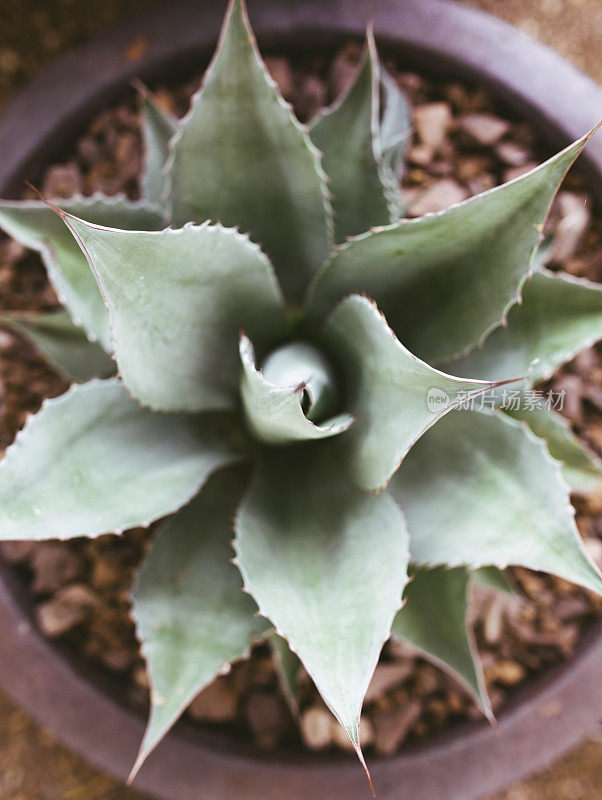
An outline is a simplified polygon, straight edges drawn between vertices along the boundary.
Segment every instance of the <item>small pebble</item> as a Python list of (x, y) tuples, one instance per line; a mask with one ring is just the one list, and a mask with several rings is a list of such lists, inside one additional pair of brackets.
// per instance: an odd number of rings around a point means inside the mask
[(235, 719), (237, 715), (238, 695), (228, 677), (220, 677), (215, 680), (194, 699), (188, 709), (190, 716), (199, 721), (206, 722), (226, 722)]
[(123, 582), (124, 576), (123, 565), (116, 556), (112, 558), (110, 555), (101, 555), (94, 559), (92, 568), (91, 581), (96, 588), (105, 589), (117, 586)]
[(50, 638), (58, 637), (85, 620), (88, 615), (99, 603), (97, 595), (88, 587), (82, 584), (73, 584), (60, 590), (49, 600), (38, 605), (35, 613), (37, 622), (42, 632)]
[(422, 696), (426, 696), (438, 690), (440, 684), (439, 671), (430, 664), (426, 663), (422, 663), (416, 668), (415, 673), (414, 687), (417, 693)]
[(420, 166), (426, 166), (431, 163), (435, 154), (435, 151), (433, 147), (427, 144), (417, 144), (411, 148), (408, 155), (408, 159), (410, 163)]
[(433, 152), (438, 150), (446, 140), (448, 130), (452, 122), (452, 114), (449, 105), (443, 102), (436, 102), (416, 106), (413, 110), (413, 115), (416, 132), (419, 140), (422, 144), (428, 146)]
[(374, 749), (381, 756), (391, 756), (396, 752), (422, 713), (422, 705), (419, 701), (415, 700), (403, 706), (390, 711), (375, 711), (372, 718), (374, 730)]
[(452, 179), (443, 179), (434, 183), (423, 192), (412, 205), (409, 210), (412, 217), (420, 217), (428, 213), (443, 211), (453, 205), (467, 199), (470, 195), (468, 191), (462, 186)]
[(566, 271), (579, 277), (586, 277), (595, 281), (600, 281), (602, 278), (602, 246), (580, 256), (575, 257), (569, 260), (565, 266)]
[(278, 696), (267, 692), (253, 692), (248, 699), (245, 708), (245, 714), (247, 722), (256, 742), (262, 747), (271, 748), (276, 746), (289, 726), (289, 718), (287, 709)]
[(495, 149), (496, 154), (501, 161), (507, 165), (513, 167), (520, 167), (526, 165), (532, 160), (530, 151), (519, 144), (509, 141), (503, 141), (498, 144)]
[(335, 729), (333, 722), (338, 726), (331, 713), (324, 706), (310, 706), (301, 714), (300, 728), (302, 737), (305, 744), (312, 750), (318, 750), (326, 748), (332, 744)]
[(131, 666), (137, 655), (128, 649), (114, 649), (102, 654), (102, 661), (105, 666), (112, 671), (118, 673), (125, 673)]
[(589, 555), (597, 565), (602, 571), (602, 541), (597, 538), (587, 538), (584, 542), (585, 547)]
[(491, 599), (483, 621), (483, 634), (485, 639), (488, 644), (495, 644), (500, 641), (504, 631), (504, 608), (503, 601), (498, 593)]
[(487, 675), (488, 679), (497, 681), (507, 686), (512, 686), (522, 681), (525, 676), (525, 669), (522, 665), (515, 661), (507, 660), (501, 660), (496, 663)]
[(551, 217), (557, 219), (552, 231), (554, 237), (548, 258), (550, 262), (562, 263), (572, 258), (576, 253), (591, 222), (591, 212), (584, 196), (566, 191), (560, 191), (554, 202)]
[(53, 198), (68, 198), (75, 194), (82, 192), (82, 176), (79, 167), (73, 162), (68, 164), (53, 166), (47, 170), (45, 176), (42, 187), (42, 194), (46, 197)]
[(471, 179), (468, 183), (468, 189), (472, 195), (477, 195), (492, 189), (498, 184), (494, 176), (490, 174), (485, 173), (479, 177)]
[(507, 121), (486, 113), (471, 113), (460, 118), (458, 122), (459, 129), (471, 139), (480, 145), (490, 147), (498, 142), (510, 129), (510, 123)]
[(48, 594), (56, 591), (62, 586), (82, 577), (84, 569), (83, 559), (73, 549), (63, 542), (49, 541), (39, 543), (32, 554), (30, 560), (30, 564), (34, 574), (32, 588), (36, 594)]
[(382, 663), (377, 665), (364, 699), (364, 703), (369, 703), (405, 681), (414, 673), (414, 664), (411, 660), (406, 662), (398, 662)]

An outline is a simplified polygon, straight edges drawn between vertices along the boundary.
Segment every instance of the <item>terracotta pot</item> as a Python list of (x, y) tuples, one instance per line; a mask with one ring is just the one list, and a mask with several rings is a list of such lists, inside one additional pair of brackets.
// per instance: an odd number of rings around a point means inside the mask
[[(362, 37), (370, 5), (374, 5), (375, 33), (382, 47), (421, 71), (480, 82), (509, 108), (534, 122), (551, 146), (562, 146), (582, 135), (602, 117), (602, 93), (561, 58), (505, 24), (469, 8), (442, 0), (379, 0), (374, 4), (349, 0), (250, 0), (250, 14), (261, 46), (303, 50), (331, 47), (345, 39)], [(3, 110), (0, 121), (0, 196), (19, 196), (25, 178), (36, 179), (41, 167), (59, 156), (98, 109), (123, 95), (133, 75), (147, 81), (180, 73), (207, 60), (214, 46), (226, 3), (196, 2), (164, 5), (117, 28), (114, 32), (62, 57)], [(466, 724), (388, 760), (370, 759), (378, 800), (468, 800), (493, 792), (541, 767), (583, 738), (602, 718), (602, 623), (596, 624), (582, 642), (575, 657), (524, 688), (500, 716), (498, 733), (486, 724)], [(92, 763), (124, 780), (132, 764), (144, 730), (144, 710), (132, 708), (125, 688), (101, 675), (86, 673), (58, 647), (45, 640), (32, 624), (31, 601), (9, 568), (0, 571), (0, 681), (9, 694), (49, 730)], [(151, 756), (134, 785), (162, 800), (333, 800), (365, 800), (369, 790), (358, 763), (351, 757), (292, 752), (267, 754), (181, 723)], [(602, 139), (600, 134), (590, 143), (579, 164), (589, 172), (589, 188), (602, 201)]]

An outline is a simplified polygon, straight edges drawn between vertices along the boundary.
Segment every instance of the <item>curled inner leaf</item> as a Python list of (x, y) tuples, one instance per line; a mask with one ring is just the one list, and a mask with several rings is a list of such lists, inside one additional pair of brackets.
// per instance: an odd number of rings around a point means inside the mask
[(351, 414), (343, 413), (323, 419), (336, 408), (337, 398), (334, 376), (324, 357), (314, 348), (302, 342), (294, 342), (276, 350), (266, 359), (262, 373), (256, 368), (253, 346), (248, 338), (243, 334), (240, 341), (240, 355), (243, 367), (241, 378), (241, 395), (247, 423), (253, 434), (263, 441), (274, 444), (330, 437), (346, 431), (355, 420)]

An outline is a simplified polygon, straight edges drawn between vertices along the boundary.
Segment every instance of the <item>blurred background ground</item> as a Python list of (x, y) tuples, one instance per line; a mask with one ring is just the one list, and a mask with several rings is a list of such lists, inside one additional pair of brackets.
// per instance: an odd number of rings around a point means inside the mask
[[(0, 104), (44, 66), (51, 58), (70, 46), (109, 26), (114, 21), (159, 3), (169, 6), (169, 0), (56, 0), (0, 0)], [(144, 800), (139, 793), (122, 787), (66, 750), (0, 693), (0, 800)], [(480, 8), (503, 18), (556, 49), (602, 84), (602, 0), (462, 0), (468, 4)], [(544, 772), (488, 800), (602, 800), (602, 738), (593, 737)]]

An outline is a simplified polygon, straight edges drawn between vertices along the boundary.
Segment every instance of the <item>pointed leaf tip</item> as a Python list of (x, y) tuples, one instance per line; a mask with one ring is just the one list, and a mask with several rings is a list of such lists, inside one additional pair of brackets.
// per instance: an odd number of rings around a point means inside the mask
[(534, 434), (545, 441), (551, 456), (561, 462), (563, 476), (573, 491), (586, 493), (591, 490), (602, 486), (602, 460), (582, 441), (574, 434), (566, 418), (546, 407), (543, 403), (527, 406), (524, 396), (519, 399), (518, 408), (504, 408), (504, 412), (515, 419), (525, 422)]
[(541, 268), (523, 285), (521, 301), (510, 309), (505, 326), (496, 329), (487, 337), (481, 346), (453, 364), (459, 375), (475, 374), (494, 380), (521, 373), (526, 375), (529, 386), (539, 381), (548, 379), (559, 366), (573, 358), (579, 351), (592, 345), (602, 337), (602, 287), (598, 284), (563, 273), (557, 273)]
[(99, 344), (90, 340), (83, 329), (72, 321), (68, 313), (60, 311), (45, 313), (21, 312), (0, 312), (0, 325), (4, 325), (31, 342), (59, 373), (69, 380), (84, 382), (96, 377), (102, 378), (111, 376), (115, 371), (114, 362)]
[(328, 108), (322, 111), (311, 124), (311, 139), (322, 154), (324, 169), (328, 175), (333, 196), (333, 208), (335, 219), (336, 242), (343, 242), (346, 238), (378, 225), (386, 225), (393, 220), (387, 192), (388, 187), (383, 184), (378, 140), (379, 130), (379, 62), (373, 46), (368, 42), (363, 56), (350, 87)]
[(107, 310), (100, 290), (86, 258), (64, 222), (66, 215), (74, 215), (92, 223), (103, 225), (117, 225), (132, 230), (155, 230), (164, 226), (161, 210), (144, 202), (132, 202), (121, 196), (111, 198), (96, 195), (87, 198), (78, 197), (60, 202), (61, 207), (45, 199), (38, 201), (0, 201), (0, 227), (23, 245), (40, 253), (50, 280), (61, 302), (68, 310), (72, 318), (78, 321), (90, 336), (108, 352), (112, 352), (112, 347)]
[(407, 579), (407, 536), (403, 514), (387, 493), (375, 496), (352, 487), (341, 474), (335, 452), (329, 442), (317, 442), (293, 450), (269, 447), (263, 455), (237, 517), (235, 548), (245, 584), (257, 600), (261, 613), (269, 618), (302, 661), (326, 703), (349, 736), (360, 756), (358, 727), (362, 703), (382, 647), (390, 633), (390, 626), (401, 601), (401, 595)]
[(330, 205), (327, 198), (327, 186), (319, 155), (305, 129), (294, 117), (289, 107), (280, 96), (258, 52), (243, 3), (234, 1), (229, 7), (217, 50), (191, 106), (170, 146), (171, 150), (168, 166), (172, 191), (174, 224), (182, 225), (191, 220), (219, 219), (227, 226), (238, 226), (262, 246), (273, 262), (287, 299), (300, 303), (308, 282), (320, 266), (330, 247)]
[(236, 231), (207, 223), (153, 232), (133, 232), (91, 225), (73, 217), (69, 222), (94, 270), (108, 307), (117, 363), (124, 381), (133, 396), (146, 405), (159, 410), (205, 411), (234, 408), (238, 402), (239, 360), (237, 338), (241, 326), (248, 330), (262, 348), (284, 335), (288, 326), (281, 294), (269, 260), (258, 247)]
[(416, 441), (447, 412), (495, 387), (495, 383), (453, 377), (434, 369), (416, 357), (400, 343), (375, 305), (366, 297), (352, 295), (341, 302), (327, 320), (324, 330), (326, 339), (337, 355), (350, 387), (354, 387), (350, 402), (351, 409), (356, 413), (357, 421), (341, 442), (353, 480), (366, 489), (375, 490), (386, 484)]
[(213, 470), (225, 464), (240, 460), (241, 456), (229, 443), (229, 426), (214, 415), (192, 418), (186, 415), (159, 414), (139, 407), (117, 378), (74, 385), (63, 396), (45, 402), (39, 412), (30, 418), (0, 462), (0, 536), (5, 539), (43, 540), (53, 538), (62, 539), (84, 536), (92, 537), (144, 524), (177, 510), (195, 494)]
[(510, 419), (507, 415), (460, 411), (446, 416), (416, 444), (391, 482), (390, 490), (407, 513), (413, 561), (420, 564), (479, 567), (494, 564), (500, 567), (516, 565), (557, 575), (602, 595), (602, 575), (587, 553), (576, 526), (568, 487), (561, 474), (559, 463), (551, 458), (544, 442), (533, 435), (525, 425)]
[(151, 712), (138, 758), (130, 776), (131, 781), (148, 756), (198, 693), (218, 675), (226, 674), (232, 661), (247, 655), (253, 642), (268, 631), (268, 624), (256, 615), (257, 607), (249, 595), (242, 592), (241, 574), (231, 563), (231, 520), (245, 481), (245, 475), (234, 469), (225, 469), (213, 475), (196, 498), (167, 522), (155, 540), (139, 573), (133, 593), (133, 615), (151, 683)]
[(321, 319), (343, 295), (363, 290), (375, 299), (397, 335), (409, 349), (427, 362), (438, 364), (460, 356), (481, 342), (489, 332), (499, 326), (516, 300), (526, 279), (531, 272), (531, 260), (541, 238), (537, 225), (543, 223), (556, 192), (567, 171), (586, 143), (584, 137), (526, 175), (436, 214), (401, 222), (353, 238), (334, 251), (312, 284), (308, 302), (309, 313), (315, 319)]
[(466, 568), (423, 567), (416, 570), (405, 591), (405, 604), (396, 616), (392, 629), (392, 636), (405, 642), (417, 649), (428, 659), (451, 674), (470, 694), (488, 719), (494, 718), (486, 688), (482, 667), (472, 631), (468, 621), (468, 606), (469, 574)]

